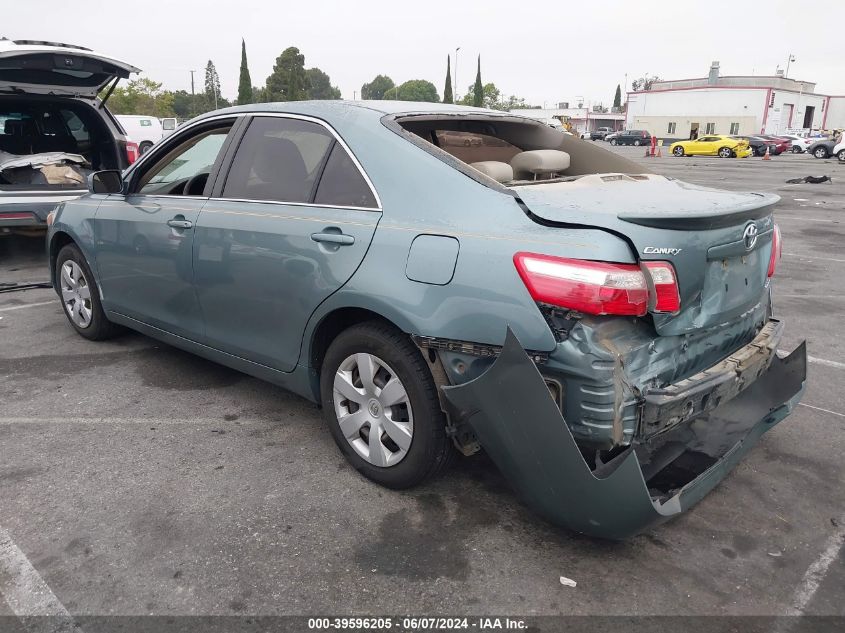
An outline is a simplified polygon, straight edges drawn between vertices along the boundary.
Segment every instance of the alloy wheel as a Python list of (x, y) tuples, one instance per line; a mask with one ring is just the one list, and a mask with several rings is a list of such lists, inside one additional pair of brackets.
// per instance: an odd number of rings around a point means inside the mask
[(74, 260), (66, 260), (62, 266), (60, 280), (62, 300), (65, 310), (69, 317), (76, 326), (83, 329), (88, 327), (92, 320), (92, 309), (90, 287), (81, 267)]
[(356, 353), (346, 358), (340, 365), (335, 375), (333, 387), (333, 401), (336, 417), (342, 434), (360, 457), (374, 466), (389, 467), (398, 464), (407, 454), (413, 438), (413, 415), (407, 390), (394, 370), (377, 356), (367, 353)]
[(724, 147), (719, 150), (719, 156), (723, 158), (729, 158), (731, 157), (733, 153), (730, 148)]

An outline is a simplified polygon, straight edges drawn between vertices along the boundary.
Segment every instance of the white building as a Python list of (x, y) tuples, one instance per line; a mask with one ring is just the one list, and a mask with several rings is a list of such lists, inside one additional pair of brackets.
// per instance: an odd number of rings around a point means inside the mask
[(572, 132), (581, 133), (594, 130), (600, 127), (608, 127), (615, 130), (622, 130), (626, 115), (622, 112), (599, 112), (592, 108), (584, 107), (578, 108), (561, 107), (557, 108), (531, 109), (518, 109), (511, 112), (540, 120), (557, 119), (563, 122), (569, 122), (573, 128)]
[(787, 78), (780, 74), (773, 76), (719, 76), (719, 62), (713, 62), (709, 76), (704, 78), (664, 81), (653, 83), (648, 91), (627, 93), (626, 129), (644, 129), (659, 137), (674, 138), (689, 138), (691, 131), (696, 128), (700, 134), (749, 134), (808, 133), (815, 130), (845, 129), (845, 96), (822, 95), (815, 92), (816, 83)]

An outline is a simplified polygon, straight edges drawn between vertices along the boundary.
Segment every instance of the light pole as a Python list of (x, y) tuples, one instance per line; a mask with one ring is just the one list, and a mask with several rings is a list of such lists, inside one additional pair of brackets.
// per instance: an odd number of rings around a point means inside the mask
[(788, 57), (788, 60), (784, 76), (786, 78), (788, 77), (789, 67), (790, 67), (790, 63), (796, 61), (796, 59), (794, 55), (790, 53)]
[(190, 110), (191, 116), (193, 116), (195, 111), (195, 97), (194, 80), (194, 76), (195, 70), (190, 70), (191, 78), (191, 97), (192, 95)]
[(461, 48), (460, 46), (455, 49), (455, 72), (453, 81), (454, 85), (454, 101), (457, 102), (458, 98), (457, 85), (458, 81), (457, 77), (458, 71), (458, 53)]

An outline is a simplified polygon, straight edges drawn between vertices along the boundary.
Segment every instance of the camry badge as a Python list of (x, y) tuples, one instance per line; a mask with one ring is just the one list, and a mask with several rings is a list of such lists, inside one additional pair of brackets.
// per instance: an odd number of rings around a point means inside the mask
[(643, 254), (652, 254), (669, 255), (674, 256), (680, 253), (682, 249), (680, 248), (662, 247), (658, 247), (648, 246), (643, 249)]

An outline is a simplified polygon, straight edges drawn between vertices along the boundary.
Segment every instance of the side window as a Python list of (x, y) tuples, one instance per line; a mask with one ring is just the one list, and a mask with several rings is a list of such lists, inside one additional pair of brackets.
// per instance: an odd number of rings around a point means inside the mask
[(152, 125), (151, 121), (148, 119), (141, 119), (140, 122), (140, 126), (143, 127), (151, 127)]
[(222, 192), (224, 198), (286, 202), (311, 202), (317, 179), (334, 139), (328, 130), (318, 124), (297, 119), (278, 117), (256, 117), (250, 124), (238, 148)]
[(140, 178), (136, 191), (141, 194), (178, 195), (202, 195), (205, 184), (223, 145), (230, 128), (228, 126), (199, 133), (186, 140), (164, 155), (161, 159), (154, 162)]
[(90, 134), (82, 120), (78, 116), (77, 114), (69, 110), (60, 110), (60, 114), (65, 121), (67, 127), (73, 137), (79, 142), (85, 142), (90, 141)]
[(339, 143), (335, 143), (321, 177), (314, 202), (318, 204), (342, 206), (350, 206), (372, 208), (377, 206), (373, 193), (358, 168), (345, 150)]

